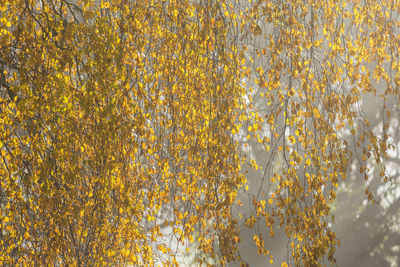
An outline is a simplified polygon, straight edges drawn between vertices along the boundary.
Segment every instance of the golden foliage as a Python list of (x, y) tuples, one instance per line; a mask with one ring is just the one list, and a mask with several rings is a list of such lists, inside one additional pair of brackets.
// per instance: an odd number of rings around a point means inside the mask
[[(369, 171), (367, 167), (369, 162), (382, 163), (388, 156), (388, 134), (390, 111), (385, 102), (399, 95), (399, 8), (399, 1), (330, 1), (250, 1), (250, 21), (242, 21), (253, 33), (253, 47), (251, 52), (245, 40), (243, 45), (248, 54), (247, 63), (250, 67), (256, 90), (263, 102), (258, 114), (266, 119), (261, 128), (270, 130), (257, 132), (266, 135), (262, 142), (269, 156), (264, 176), (271, 177), (270, 182), (262, 180), (262, 187), (254, 197), (253, 203), (259, 220), (264, 216), (266, 225), (273, 232), (271, 218), (276, 218), (290, 240), (293, 264), (297, 266), (317, 266), (326, 257), (332, 263), (336, 261), (333, 256), (337, 240), (329, 225), (335, 218), (330, 215), (331, 203), (335, 198), (339, 180), (347, 176), (353, 159), (359, 160), (360, 171), (367, 182)], [(382, 135), (375, 133), (360, 108), (364, 95), (375, 95), (377, 100), (383, 103), (382, 117), (383, 123)], [(254, 22), (263, 23), (262, 32), (254, 31)], [(380, 175), (385, 182), (389, 179), (382, 164)], [(368, 187), (365, 192), (369, 200), (375, 201)], [(261, 204), (267, 200), (269, 205), (266, 209)], [(256, 242), (261, 251), (262, 244)], [(281, 167), (270, 166), (278, 163)], [(268, 199), (273, 191), (272, 198)]]
[[(194, 243), (198, 263), (221, 265), (241, 258), (238, 252), (239, 225), (232, 208), (239, 202), (238, 194), (249, 189), (242, 167), (244, 156), (238, 144), (256, 141), (265, 147), (267, 161), (257, 194), (247, 191), (256, 212), (243, 220), (247, 228), (263, 221), (273, 237), (275, 221), (280, 223), (290, 240), (294, 265), (314, 266), (326, 256), (332, 263), (336, 238), (329, 226), (331, 204), (335, 197), (340, 177), (345, 179), (354, 155), (362, 162), (360, 170), (368, 180), (367, 162), (369, 158), (381, 164), (392, 146), (388, 141), (390, 111), (384, 106), (383, 136), (375, 134), (358, 107), (364, 94), (377, 94), (384, 103), (390, 95), (398, 96), (400, 80), (398, 18), (400, 3), (393, 0), (365, 4), (358, 1), (190, 1), (186, 0), (154, 1), (147, 0), (125, 1), (6, 0), (0, 7), (0, 111), (0, 205), (0, 265), (7, 265), (178, 265), (177, 246)], [(265, 246), (262, 232), (253, 236), (259, 252), (275, 262)], [(362, 154), (353, 155), (350, 139), (358, 149)], [(380, 174), (386, 182), (388, 178), (383, 166)], [(253, 160), (249, 164), (257, 170), (260, 166)], [(375, 197), (367, 188), (366, 193), (371, 201)], [(346, 129), (350, 130), (351, 139), (346, 137)], [(383, 91), (375, 89), (383, 83)]]

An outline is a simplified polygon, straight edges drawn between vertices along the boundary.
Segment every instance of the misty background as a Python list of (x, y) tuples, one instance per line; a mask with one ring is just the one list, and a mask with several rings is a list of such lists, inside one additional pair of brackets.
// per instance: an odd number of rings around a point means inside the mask
[[(389, 157), (385, 162), (390, 178), (386, 184), (379, 176), (379, 166), (370, 161), (369, 165), (370, 171), (370, 179), (366, 182), (359, 171), (359, 163), (355, 155), (352, 163), (347, 180), (340, 179), (336, 198), (333, 203), (331, 211), (335, 218), (335, 222), (332, 222), (331, 227), (340, 241), (340, 245), (336, 247), (335, 255), (338, 266), (373, 267), (373, 266), (400, 267), (400, 181), (399, 177), (400, 167), (400, 111), (395, 100), (391, 99), (387, 103), (392, 114), (389, 130), (389, 142), (396, 146), (395, 150), (388, 151)], [(272, 239), (269, 235), (269, 231), (261, 222), (258, 231), (263, 232), (266, 247), (273, 257), (274, 263), (270, 264), (269, 257), (258, 255), (256, 246), (253, 240), (255, 229), (250, 229), (242, 224), (240, 231), (242, 241), (239, 246), (241, 255), (250, 266), (281, 266), (282, 261), (290, 261), (290, 245), (284, 230), (279, 228), (279, 222), (274, 225), (275, 235)], [(375, 132), (379, 133), (382, 128), (382, 102), (374, 95), (364, 95), (360, 106)], [(257, 161), (266, 164), (267, 156), (260, 146), (253, 143), (247, 151), (250, 157), (254, 157)], [(247, 178), (251, 188), (257, 188), (264, 170), (255, 170), (247, 167)], [(367, 184), (379, 203), (371, 203), (364, 192)], [(242, 213), (250, 213), (251, 206), (246, 195), (241, 195), (245, 209)], [(228, 266), (240, 266), (240, 263), (232, 263)], [(324, 264), (331, 267), (327, 259)], [(273, 163), (279, 165), (279, 158)]]

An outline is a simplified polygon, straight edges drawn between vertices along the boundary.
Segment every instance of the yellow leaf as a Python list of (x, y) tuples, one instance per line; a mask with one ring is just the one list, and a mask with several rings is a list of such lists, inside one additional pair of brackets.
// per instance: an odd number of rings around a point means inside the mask
[(103, 2), (102, 0), (101, 7), (102, 8), (109, 8), (110, 7), (110, 3), (108, 2)]
[(260, 26), (259, 25), (255, 25), (255, 27), (254, 25), (252, 31), (255, 36), (258, 36), (262, 34), (262, 31)]
[(320, 118), (320, 114), (317, 108), (314, 107), (313, 110), (314, 115), (317, 119)]

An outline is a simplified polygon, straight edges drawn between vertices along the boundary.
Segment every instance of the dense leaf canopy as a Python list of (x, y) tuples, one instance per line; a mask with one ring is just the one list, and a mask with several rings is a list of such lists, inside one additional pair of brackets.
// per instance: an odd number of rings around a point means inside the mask
[[(399, 24), (400, 3), (394, 0), (380, 1), (355, 0), (331, 1), (288, 0), (284, 1), (150, 0), (127, 1), (7, 0), (0, 7), (0, 178), (0, 265), (71, 265), (76, 266), (119, 265), (177, 265), (186, 248), (193, 252), (193, 260), (199, 264), (222, 265), (234, 261), (247, 265), (238, 248), (241, 224), (255, 231), (254, 240), (260, 253), (275, 261), (264, 242), (267, 233), (273, 237), (276, 224), (283, 228), (290, 242), (290, 256), (282, 265), (313, 266), (326, 260), (334, 264), (334, 251), (338, 241), (330, 226), (335, 221), (330, 211), (340, 180), (348, 176), (352, 162), (356, 161), (365, 180), (365, 192), (369, 200), (376, 201), (368, 186), (372, 162), (385, 183), (389, 178), (384, 164), (388, 151), (394, 148), (388, 133), (391, 111), (397, 105), (400, 85)], [(375, 131), (361, 107), (367, 95), (380, 103), (381, 128)], [(251, 203), (251, 212), (244, 215), (240, 212), (245, 198)], [(260, 161), (246, 152), (258, 148), (263, 150)], [(247, 166), (260, 174), (254, 181), (246, 175)]]

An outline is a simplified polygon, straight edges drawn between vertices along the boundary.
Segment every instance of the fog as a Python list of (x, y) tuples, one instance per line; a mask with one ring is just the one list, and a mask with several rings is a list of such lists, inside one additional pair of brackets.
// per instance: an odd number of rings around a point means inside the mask
[[(387, 104), (392, 114), (388, 131), (390, 143), (394, 144), (396, 148), (388, 153), (389, 157), (385, 162), (390, 179), (386, 184), (379, 176), (379, 166), (371, 160), (369, 164), (370, 171), (369, 173), (370, 179), (366, 182), (359, 172), (359, 163), (354, 157), (347, 180), (340, 180), (336, 199), (333, 203), (331, 211), (334, 215), (336, 222), (331, 222), (331, 226), (340, 241), (340, 245), (336, 247), (335, 257), (339, 266), (359, 266), (367, 267), (371, 266), (394, 267), (400, 266), (400, 183), (399, 175), (400, 171), (400, 129), (399, 116), (400, 112), (394, 100), (390, 98)], [(240, 229), (241, 234), (240, 253), (244, 260), (251, 266), (280, 266), (282, 261), (290, 261), (290, 248), (286, 234), (275, 224), (275, 235), (272, 239), (262, 222), (256, 226), (258, 231), (263, 233), (266, 248), (273, 254), (274, 263), (270, 264), (269, 256), (259, 256), (253, 240), (255, 229), (249, 229), (243, 224)], [(360, 103), (360, 108), (370, 122), (374, 132), (379, 134), (382, 128), (382, 119), (381, 115), (382, 103), (378, 98), (372, 95), (365, 95)], [(263, 177), (263, 170), (255, 170), (250, 167), (244, 170), (248, 179), (250, 195), (255, 195)], [(248, 157), (256, 159), (263, 167), (268, 159), (268, 153), (265, 153), (259, 145), (252, 143), (248, 150)], [(242, 214), (251, 213), (251, 205), (247, 194), (243, 193), (240, 197), (244, 204)], [(364, 192), (367, 184), (378, 203), (370, 202)], [(227, 266), (240, 266), (240, 263), (231, 263)], [(331, 266), (327, 260), (323, 263), (327, 266)], [(279, 157), (273, 164), (279, 164)], [(347, 138), (344, 133), (343, 138)]]

